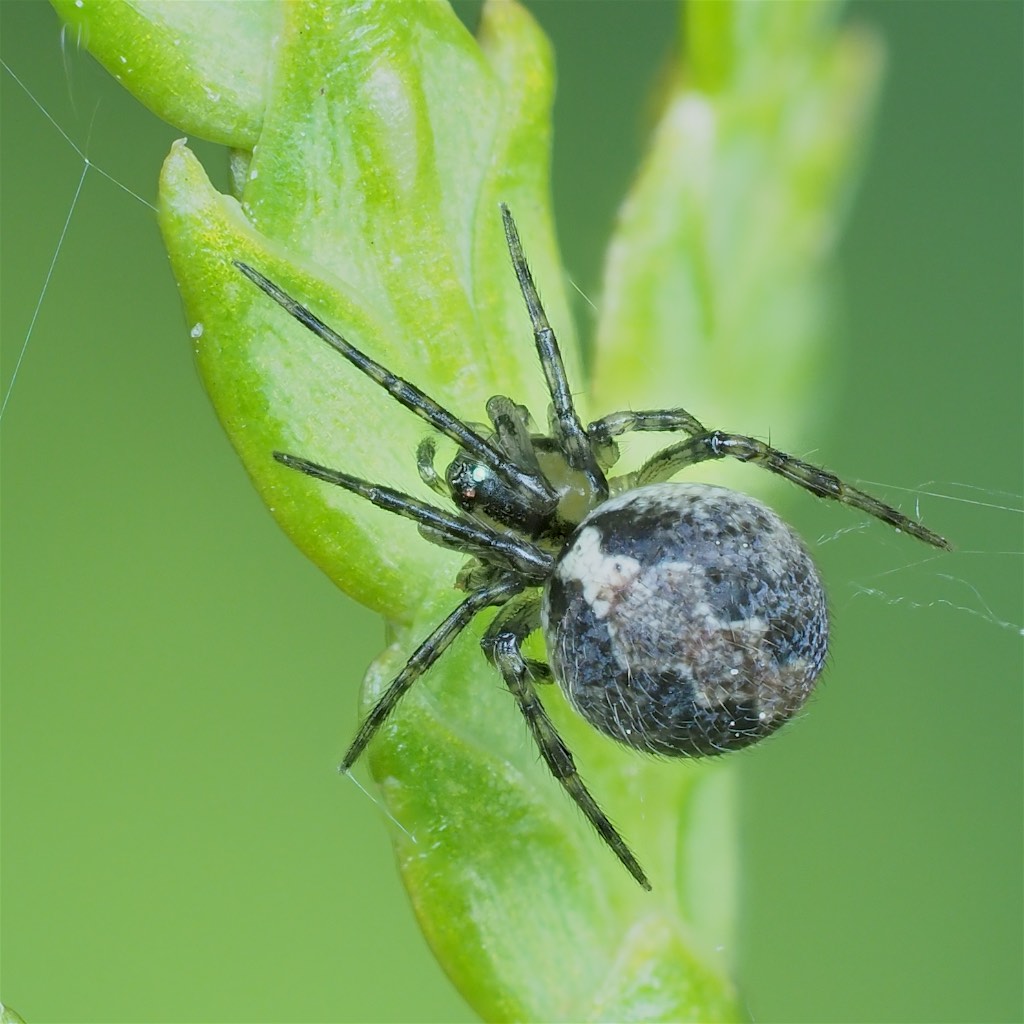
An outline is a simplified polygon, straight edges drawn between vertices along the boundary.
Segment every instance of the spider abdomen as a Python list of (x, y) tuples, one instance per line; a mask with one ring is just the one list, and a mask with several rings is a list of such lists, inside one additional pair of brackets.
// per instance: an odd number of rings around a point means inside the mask
[(816, 567), (798, 537), (772, 510), (746, 495), (712, 485), (667, 483), (637, 488), (602, 503), (581, 522), (564, 548), (544, 592), (542, 621), (553, 674), (574, 706), (595, 728), (634, 748), (669, 756), (707, 756), (746, 746), (776, 730), (804, 704), (823, 666), (829, 637), (826, 598)]

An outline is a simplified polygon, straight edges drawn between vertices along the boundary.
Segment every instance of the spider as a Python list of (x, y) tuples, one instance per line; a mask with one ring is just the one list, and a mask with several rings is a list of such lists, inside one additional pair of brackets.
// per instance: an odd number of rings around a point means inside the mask
[[(775, 731), (805, 703), (825, 662), (829, 629), (826, 597), (817, 569), (799, 537), (771, 509), (749, 496), (715, 485), (669, 482), (681, 469), (723, 457), (754, 463), (817, 495), (852, 506), (938, 548), (950, 549), (948, 541), (897, 510), (820, 469), (750, 436), (711, 430), (684, 409), (615, 412), (584, 426), (576, 412), (557, 341), (541, 304), (511, 212), (501, 203), (504, 232), (551, 400), (547, 433), (539, 432), (526, 408), (499, 394), (485, 404), (491, 427), (481, 432), (360, 351), (254, 268), (237, 261), (236, 267), (288, 313), (458, 448), (443, 475), (436, 470), (434, 437), (420, 443), (416, 465), (425, 484), (456, 507), (456, 512), (292, 454), (276, 451), (273, 458), (290, 468), (353, 493), (388, 511), (415, 521), (427, 541), (470, 555), (455, 581), (465, 596), (419, 645), (362, 723), (339, 768), (347, 773), (410, 687), (430, 668), (477, 615), (491, 606), (498, 609), (480, 643), (512, 694), (547, 767), (635, 880), (647, 891), (651, 885), (632, 851), (581, 780), (572, 755), (538, 697), (537, 684), (556, 681), (574, 708), (594, 727), (632, 749), (674, 758), (714, 755), (748, 746)], [(608, 477), (619, 453), (615, 439), (632, 430), (683, 434), (630, 474)], [(548, 663), (525, 658), (522, 644), (539, 628), (545, 638)]]

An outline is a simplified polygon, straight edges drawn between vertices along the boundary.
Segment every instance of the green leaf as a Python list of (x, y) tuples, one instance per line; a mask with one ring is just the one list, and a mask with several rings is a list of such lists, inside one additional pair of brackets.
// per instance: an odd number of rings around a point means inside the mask
[[(232, 196), (219, 194), (183, 140), (173, 147), (160, 176), (160, 219), (205, 385), (246, 470), (284, 530), (340, 587), (387, 617), (394, 642), (369, 670), (362, 699), (370, 707), (419, 641), (453, 605), (458, 556), (425, 543), (411, 524), (275, 463), (270, 453), (282, 449), (429, 498), (413, 461), (425, 427), (243, 279), (232, 261), (251, 263), (360, 348), (470, 421), (483, 419), (488, 396), (507, 393), (543, 419), (547, 400), (497, 213), (500, 200), (512, 207), (577, 392), (584, 383), (552, 228), (548, 193), (553, 61), (546, 41), (524, 9), (511, 2), (486, 3), (476, 40), (442, 3), (291, 3), (280, 5), (70, 4), (56, 5), (100, 59), (162, 117), (231, 146)], [(550, 686), (543, 698), (596, 796), (639, 855), (655, 887), (645, 894), (604, 847), (538, 759), (514, 703), (479, 654), (480, 623), (412, 690), (369, 748), (368, 761), (394, 818), (397, 859), (419, 921), (442, 966), (485, 1019), (732, 1020), (741, 1016), (732, 982), (737, 849), (732, 771), (723, 762), (668, 763), (640, 757), (592, 731)], [(595, 410), (690, 403), (701, 418), (758, 431), (761, 415), (785, 393), (794, 405), (785, 429), (797, 432), (808, 413), (799, 393), (814, 379), (828, 306), (821, 265), (835, 239), (879, 64), (871, 40), (833, 30), (831, 5), (688, 4), (682, 52), (647, 159), (623, 210), (608, 256), (591, 394)]]
[(184, 3), (173, 0), (51, 0), (55, 9), (79, 40), (106, 69), (147, 107), (167, 122), (197, 136), (230, 146), (252, 148), (259, 139), (273, 40), (281, 19), (281, 5), (274, 3)]
[[(552, 686), (544, 701), (605, 810), (625, 831), (654, 883), (653, 894), (640, 890), (553, 781), (528, 742), (510, 696), (501, 689), (473, 643), (465, 641), (430, 678), (429, 684), (416, 687), (371, 750), (373, 772), (392, 811), (405, 830), (394, 833), (399, 862), (420, 924), (439, 959), (470, 1003), (489, 1020), (730, 1020), (739, 1018), (728, 973), (733, 937), (735, 845), (733, 775), (710, 762), (667, 763), (633, 755), (592, 730), (573, 713)], [(373, 700), (404, 663), (409, 641), (401, 639), (375, 664), (368, 678), (368, 698)], [(423, 612), (410, 634), (423, 635), (451, 603), (443, 598)]]
[(0, 1004), (0, 1024), (23, 1024), (23, 1019), (13, 1010), (10, 1007)]
[[(543, 410), (545, 403), (520, 296), (510, 270), (498, 212), (500, 199), (513, 205), (540, 277), (560, 283), (546, 192), (551, 76), (504, 80), (516, 66), (551, 67), (546, 43), (519, 7), (489, 6), (482, 50), (446, 8), (430, 5), (415, 7), (330, 5), (287, 5), (259, 148), (251, 157), (235, 158), (240, 203), (216, 193), (183, 143), (173, 149), (161, 177), (161, 223), (192, 327), (200, 370), (228, 433), (271, 510), (304, 551), (350, 594), (395, 620), (406, 620), (440, 575), (453, 579), (458, 558), (422, 544), (413, 527), (273, 463), (269, 453), (280, 448), (409, 490), (422, 490), (412, 456), (425, 428), (270, 302), (237, 272), (231, 259), (249, 262), (320, 313), (336, 330), (402, 376), (445, 399), (469, 420), (482, 420), (487, 397), (506, 388)], [(555, 286), (544, 292), (572, 368), (576, 351), (563, 293)]]

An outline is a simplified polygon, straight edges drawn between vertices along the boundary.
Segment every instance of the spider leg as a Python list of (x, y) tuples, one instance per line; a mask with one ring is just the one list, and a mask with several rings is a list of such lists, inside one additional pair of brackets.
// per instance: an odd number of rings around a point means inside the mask
[(234, 265), (247, 277), (296, 320), (329, 345), (399, 402), (488, 466), (520, 496), (542, 507), (551, 507), (555, 500), (554, 493), (545, 478), (511, 463), (489, 442), (416, 386), (393, 373), (366, 355), (329, 327), (306, 307), (294, 299), (263, 275), (243, 262), (234, 261)]
[(706, 461), (731, 457), (743, 462), (750, 462), (781, 476), (820, 497), (829, 498), (858, 509), (937, 548), (952, 550), (952, 545), (944, 538), (874, 497), (848, 485), (833, 474), (748, 436), (713, 431), (703, 433), (668, 447), (653, 456), (633, 475), (634, 486), (667, 480), (684, 467)]
[(703, 434), (707, 430), (693, 415), (681, 408), (661, 410), (627, 411), (615, 412), (589, 424), (586, 430), (591, 441), (599, 445), (606, 445), (615, 437), (627, 432), (637, 431), (652, 432), (683, 432), (690, 435)]
[(490, 605), (501, 605), (523, 589), (524, 584), (518, 577), (507, 575), (468, 595), (420, 644), (362, 723), (339, 767), (341, 772), (348, 772), (381, 726), (387, 719), (406, 692), (447, 649), (453, 641), (481, 610)]
[(471, 553), (486, 552), (488, 559), (504, 563), (509, 568), (523, 576), (525, 582), (542, 583), (550, 574), (553, 562), (552, 556), (534, 545), (511, 534), (494, 530), (423, 502), (398, 490), (378, 485), (290, 454), (274, 451), (274, 459), (286, 466), (359, 495), (378, 507), (415, 521), (428, 531), (427, 535), (448, 546)]
[(486, 406), (488, 415), (494, 427), (497, 445), (511, 460), (537, 474), (541, 473), (531, 436), (529, 412), (525, 406), (517, 404), (505, 396), (499, 395), (489, 399)]
[(651, 886), (642, 868), (622, 837), (591, 795), (577, 772), (572, 754), (556, 730), (537, 694), (531, 674), (533, 664), (523, 657), (521, 647), (526, 637), (539, 626), (539, 598), (531, 595), (501, 609), (481, 642), (487, 657), (500, 671), (507, 687), (515, 698), (541, 755), (550, 770), (611, 850), (639, 884), (649, 892)]
[(618, 461), (619, 451), (614, 439), (627, 432), (639, 431), (650, 432), (683, 432), (690, 435), (705, 433), (706, 429), (695, 417), (681, 407), (673, 409), (635, 411), (629, 410), (615, 412), (590, 423), (587, 428), (588, 437), (599, 461), (607, 470)]
[(584, 474), (598, 503), (608, 497), (607, 480), (598, 463), (575, 408), (557, 341), (543, 308), (523, 251), (517, 228), (507, 205), (502, 203), (500, 207), (510, 256), (531, 321), (538, 355), (552, 401), (552, 433), (559, 440), (569, 467)]

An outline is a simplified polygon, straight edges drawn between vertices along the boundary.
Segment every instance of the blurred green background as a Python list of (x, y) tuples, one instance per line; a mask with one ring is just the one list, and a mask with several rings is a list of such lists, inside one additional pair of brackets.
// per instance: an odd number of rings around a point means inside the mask
[[(3, 459), (3, 998), (30, 1021), (464, 1021), (473, 1017), (431, 959), (397, 882), (381, 812), (333, 768), (354, 728), (358, 679), (384, 641), (381, 622), (337, 593), (284, 539), (256, 498), (220, 431), (191, 364), (189, 340), (152, 211), (95, 172), (88, 173), (2, 425)], [(820, 437), (816, 455), (848, 477), (889, 483), (880, 491), (955, 540), (958, 552), (940, 557), (876, 526), (834, 536), (836, 520), (798, 494), (785, 510), (814, 546), (830, 584), (836, 623), (833, 665), (807, 717), (741, 760), (746, 884), (740, 980), (756, 1021), (1020, 1021), (1021, 1003), (1022, 701), (1021, 621), (1022, 381), (1022, 7), (1017, 4), (853, 4), (847, 17), (874, 24), (889, 43), (890, 70), (872, 156), (842, 249), (846, 341), (837, 343), (832, 431)], [(596, 297), (604, 239), (644, 142), (648, 93), (675, 29), (674, 3), (533, 4), (559, 55), (554, 194), (565, 261), (579, 286)], [(140, 108), (61, 32), (46, 3), (0, 4), (3, 59), (101, 168), (152, 202), (157, 172), (175, 132)], [(6, 72), (2, 72), (3, 386), (9, 381), (84, 165)], [(200, 158), (223, 181), (223, 155), (200, 144)], [(679, 397), (700, 414), (700, 394)]]

